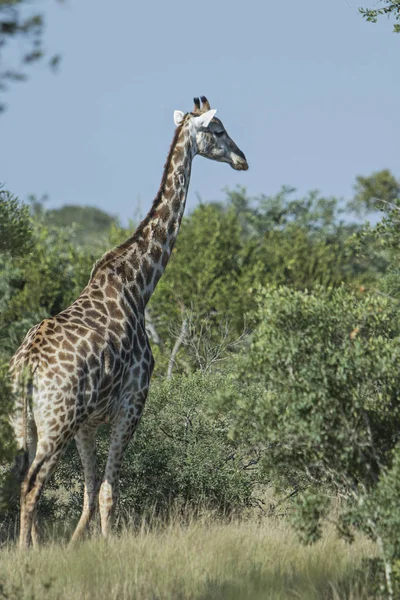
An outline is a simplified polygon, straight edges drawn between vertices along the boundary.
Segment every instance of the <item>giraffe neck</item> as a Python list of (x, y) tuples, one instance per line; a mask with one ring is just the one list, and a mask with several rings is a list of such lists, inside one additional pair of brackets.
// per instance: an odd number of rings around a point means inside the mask
[(140, 296), (143, 308), (147, 303), (165, 269), (172, 252), (180, 226), (185, 207), (191, 172), (191, 164), (196, 151), (194, 138), (191, 132), (190, 123), (186, 121), (177, 128), (166, 162), (160, 187), (157, 195), (149, 212), (132, 236), (122, 244), (102, 257), (95, 266), (92, 272), (91, 281), (104, 269), (111, 270), (121, 276), (125, 285), (133, 289), (134, 296)]

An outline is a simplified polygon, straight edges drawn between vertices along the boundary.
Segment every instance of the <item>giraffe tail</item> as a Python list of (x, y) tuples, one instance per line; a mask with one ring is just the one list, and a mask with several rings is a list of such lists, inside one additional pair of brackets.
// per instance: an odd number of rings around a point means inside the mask
[(14, 477), (18, 482), (22, 482), (26, 475), (29, 467), (29, 448), (31, 435), (33, 416), (31, 409), (32, 389), (32, 381), (28, 374), (24, 373), (14, 384), (13, 388), (13, 392), (15, 399), (14, 412), (11, 418), (11, 424), (13, 428), (17, 450), (14, 465), (12, 469), (12, 473)]

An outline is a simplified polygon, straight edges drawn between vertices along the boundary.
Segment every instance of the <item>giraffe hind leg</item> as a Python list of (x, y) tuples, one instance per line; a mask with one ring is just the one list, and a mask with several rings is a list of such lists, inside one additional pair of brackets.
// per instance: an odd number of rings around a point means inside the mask
[(38, 544), (39, 533), (37, 523), (37, 508), (39, 500), (45, 484), (54, 470), (64, 448), (65, 444), (58, 443), (50, 453), (47, 445), (41, 444), (39, 439), (39, 441), (36, 455), (21, 486), (20, 517), (20, 536), (19, 541), (20, 549), (26, 550), (32, 541), (35, 546)]

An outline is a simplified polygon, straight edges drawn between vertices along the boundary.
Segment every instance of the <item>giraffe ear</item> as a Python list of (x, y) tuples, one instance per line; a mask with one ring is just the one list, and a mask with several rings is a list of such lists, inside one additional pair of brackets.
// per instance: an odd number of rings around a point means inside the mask
[(194, 121), (197, 127), (208, 127), (209, 124), (215, 115), (217, 111), (216, 109), (212, 109), (196, 117), (194, 117), (193, 121)]
[(178, 110), (175, 110), (174, 113), (174, 122), (176, 126), (180, 125), (182, 122), (185, 115), (182, 111)]

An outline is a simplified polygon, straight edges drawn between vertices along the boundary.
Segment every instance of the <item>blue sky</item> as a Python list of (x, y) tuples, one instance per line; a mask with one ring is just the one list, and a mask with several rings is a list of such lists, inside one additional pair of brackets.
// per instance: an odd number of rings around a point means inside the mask
[(211, 3), (176, 0), (169, 2), (120, 0), (112, 4), (95, 0), (67, 0), (63, 3), (42, 0), (48, 24), (44, 42), (49, 51), (63, 54), (58, 75), (54, 75), (43, 65), (34, 67), (28, 83), (15, 84), (7, 95), (8, 109), (0, 119), (0, 181), (23, 200), (30, 194), (49, 194), (49, 208), (69, 204), (95, 205), (120, 217), (123, 221), (147, 210), (157, 192), (174, 127), (172, 117), (174, 109), (191, 110), (193, 96), (206, 95), (234, 140), (245, 153), (251, 166), (248, 172), (236, 172), (227, 165), (195, 158), (188, 200), (189, 209), (196, 205), (198, 195), (205, 201), (223, 199), (225, 186), (245, 185), (251, 195), (276, 193), (283, 184), (292, 185), (302, 193), (318, 188), (323, 194), (351, 198), (355, 176), (388, 167), (399, 177), (400, 91), (399, 63), (400, 35), (391, 33), (392, 25), (387, 19), (375, 25), (364, 22), (357, 10), (360, 0), (246, 0), (221, 0)]

